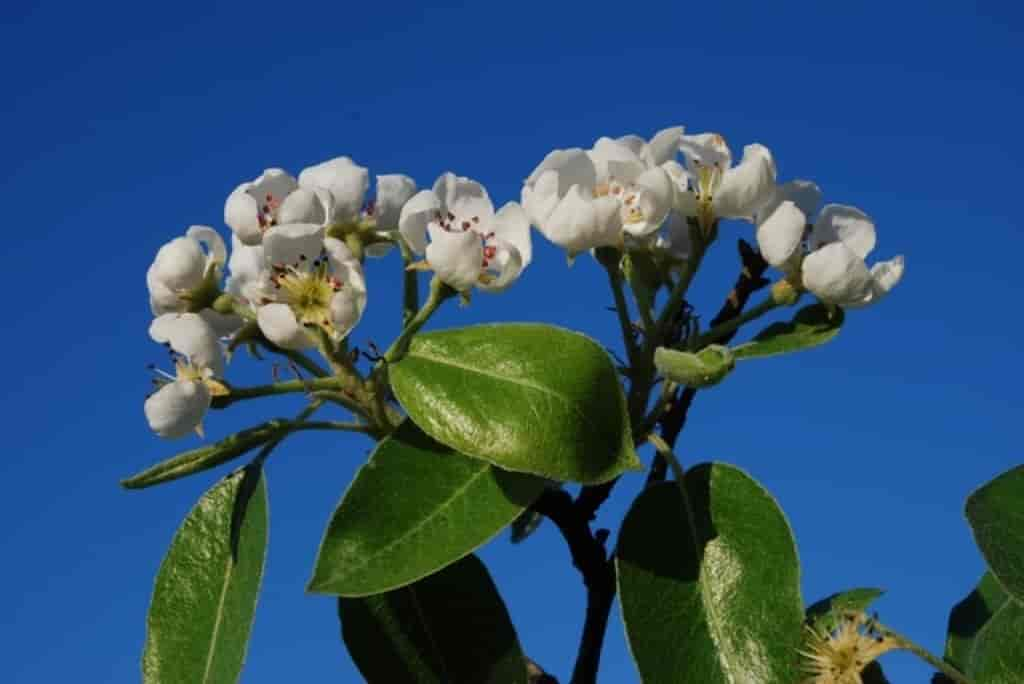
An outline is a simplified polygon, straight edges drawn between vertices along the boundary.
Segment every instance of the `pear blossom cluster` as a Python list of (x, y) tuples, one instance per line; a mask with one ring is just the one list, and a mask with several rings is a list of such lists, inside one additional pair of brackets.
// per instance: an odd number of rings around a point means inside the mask
[(202, 421), (215, 396), (231, 391), (223, 377), (229, 344), (244, 331), (281, 350), (336, 349), (361, 320), (368, 301), (363, 259), (384, 256), (398, 243), (409, 270), (431, 270), (440, 281), (467, 298), (474, 288), (492, 293), (507, 290), (532, 262), (532, 228), (565, 252), (570, 262), (582, 253), (603, 247), (658, 252), (674, 267), (695, 258), (697, 243), (712, 240), (722, 219), (752, 224), (763, 258), (799, 291), (808, 291), (830, 306), (861, 307), (877, 302), (899, 282), (904, 268), (902, 256), (868, 265), (867, 258), (877, 243), (874, 223), (864, 212), (849, 205), (822, 203), (823, 193), (812, 181), (796, 180), (778, 184), (774, 156), (763, 144), (746, 145), (737, 163), (723, 137), (716, 133), (686, 134), (682, 125), (661, 130), (649, 139), (634, 135), (598, 138), (590, 148), (557, 148), (546, 155), (524, 181), (519, 202), (511, 201), (497, 208), (481, 182), (448, 171), (428, 189), (419, 189), (411, 177), (401, 174), (379, 175), (371, 198), (369, 171), (344, 155), (309, 167), (294, 176), (279, 168), (268, 168), (253, 180), (240, 183), (225, 199), (224, 222), (230, 231), (231, 251), (215, 228), (196, 224), (158, 249), (146, 276), (153, 319), (149, 337), (168, 348), (171, 370), (158, 369), (157, 387), (143, 405), (150, 427), (161, 437), (176, 438), (202, 431)]

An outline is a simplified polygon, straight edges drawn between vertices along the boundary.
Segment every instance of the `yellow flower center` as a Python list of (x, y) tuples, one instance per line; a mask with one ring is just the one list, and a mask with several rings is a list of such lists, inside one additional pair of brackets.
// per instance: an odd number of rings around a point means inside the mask
[(279, 299), (290, 306), (300, 324), (317, 326), (333, 337), (337, 332), (330, 318), (330, 303), (333, 295), (343, 287), (341, 281), (329, 272), (326, 255), (313, 262), (313, 268), (309, 270), (301, 269), (291, 265), (275, 266), (272, 281), (279, 292)]

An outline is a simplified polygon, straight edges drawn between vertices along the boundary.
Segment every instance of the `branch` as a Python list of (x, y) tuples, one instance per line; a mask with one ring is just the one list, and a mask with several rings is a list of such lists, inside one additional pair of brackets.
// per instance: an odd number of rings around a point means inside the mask
[[(767, 262), (745, 240), (739, 239), (738, 247), (742, 268), (733, 288), (711, 323), (712, 328), (739, 317), (753, 293), (769, 285), (770, 281), (762, 276), (768, 268)], [(685, 424), (689, 409), (696, 395), (696, 389), (687, 387), (680, 392), (676, 391), (669, 403), (670, 407), (660, 419), (661, 435), (669, 447), (674, 447), (676, 441)], [(656, 453), (647, 480), (648, 484), (665, 479), (667, 464), (665, 460), (660, 454)], [(734, 330), (722, 336), (721, 343), (727, 343), (736, 334)]]

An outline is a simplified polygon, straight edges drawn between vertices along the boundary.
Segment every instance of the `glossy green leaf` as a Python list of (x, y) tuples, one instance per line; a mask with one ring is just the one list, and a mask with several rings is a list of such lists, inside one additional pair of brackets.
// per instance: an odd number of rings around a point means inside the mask
[(625, 401), (615, 366), (602, 348), (590, 338), (560, 328), (536, 324), (504, 324), (475, 326), (416, 335), (408, 355), (388, 369), (393, 390), (410, 416), (429, 436), (463, 453), (490, 462), (508, 470), (526, 472), (561, 481), (596, 483), (609, 480), (625, 471), (642, 467), (634, 450)]
[(856, 588), (838, 592), (816, 602), (807, 608), (805, 621), (819, 633), (823, 631), (831, 631), (837, 626), (838, 620), (845, 611), (865, 612), (871, 604), (885, 592), (881, 589), (873, 588)]
[(142, 661), (143, 681), (149, 684), (229, 684), (237, 681), (242, 667), (251, 628), (265, 560), (268, 514), (265, 483), (259, 468), (249, 467), (231, 474), (204, 494), (176, 534), (159, 570), (147, 620), (147, 637)]
[(280, 432), (280, 427), (269, 424), (241, 431), (215, 443), (184, 452), (151, 467), (133, 476), (121, 481), (122, 486), (129, 489), (140, 489), (171, 481), (216, 467), (242, 455), (268, 441)]
[(790, 322), (779, 322), (771, 324), (748, 342), (732, 349), (737, 360), (770, 356), (800, 351), (822, 345), (834, 338), (838, 333), (844, 320), (844, 314), (840, 308), (831, 312), (823, 305), (819, 303), (801, 309)]
[(767, 684), (791, 684), (800, 677), (796, 653), (801, 643), (804, 612), (799, 586), (799, 567), (794, 541), (786, 518), (771, 495), (746, 474), (732, 466), (717, 463), (698, 466), (685, 475), (685, 492), (673, 482), (651, 486), (637, 498), (624, 520), (616, 553), (621, 607), (629, 644), (644, 683), (683, 683), (722, 684), (745, 681)]
[(358, 598), (340, 598), (338, 605), (343, 637), (350, 654), (366, 681), (396, 684), (525, 684), (527, 680), (525, 660), (507, 610), (484, 565), (471, 554), (434, 574), (401, 588), (382, 594)]
[(966, 504), (966, 515), (977, 543), (991, 571), (1005, 590), (1018, 601), (1024, 602), (1024, 466), (1019, 466), (1004, 473), (975, 491), (968, 498)]
[(984, 626), (1009, 598), (991, 572), (985, 572), (974, 591), (953, 607), (950, 613), (944, 658), (958, 668), (965, 669), (978, 634)]
[(1004, 603), (980, 629), (968, 654), (964, 669), (966, 675), (976, 684), (1020, 684), (1024, 679), (1024, 606), (1011, 599)]
[(546, 482), (533, 476), (504, 471), (477, 459), (470, 458), (432, 440), (408, 419), (393, 434), (380, 442), (367, 463), (360, 469), (328, 523), (309, 586), (309, 591), (346, 596), (360, 596), (383, 592), (409, 584), (469, 554), (509, 525), (541, 492)]

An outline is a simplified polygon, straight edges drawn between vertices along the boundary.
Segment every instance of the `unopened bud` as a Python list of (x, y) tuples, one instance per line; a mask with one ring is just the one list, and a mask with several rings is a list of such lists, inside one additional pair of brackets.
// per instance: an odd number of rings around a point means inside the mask
[(735, 364), (734, 356), (729, 348), (721, 345), (710, 345), (696, 353), (684, 352), (663, 347), (656, 350), (654, 358), (655, 366), (665, 377), (674, 382), (694, 388), (708, 387), (718, 384), (730, 373)]
[(787, 279), (781, 279), (773, 284), (771, 288), (771, 295), (772, 301), (779, 305), (786, 306), (790, 306), (796, 303), (800, 296), (800, 291)]

